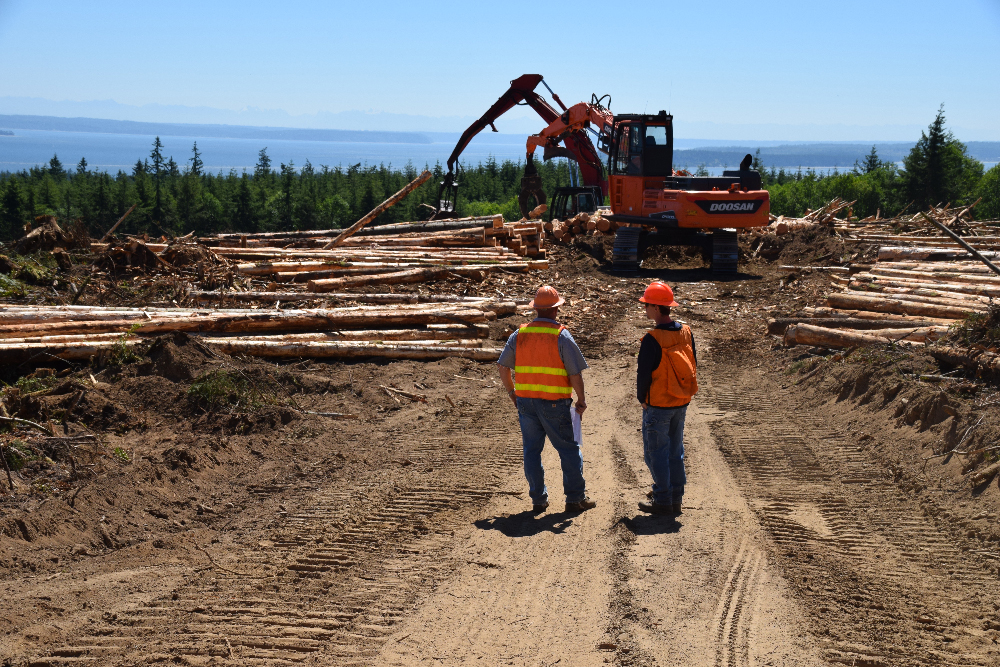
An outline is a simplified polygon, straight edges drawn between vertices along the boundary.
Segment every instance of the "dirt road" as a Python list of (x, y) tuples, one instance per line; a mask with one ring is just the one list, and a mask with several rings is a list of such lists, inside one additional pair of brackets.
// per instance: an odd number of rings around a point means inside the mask
[[(642, 458), (639, 407), (633, 396), (635, 342), (644, 323), (633, 311), (611, 331), (606, 354), (586, 374), (589, 407), (584, 424), (585, 476), (598, 508), (579, 515), (562, 513), (559, 464), (551, 447), (543, 456), (553, 505), (541, 516), (531, 515), (520, 465), (520, 443), (513, 408), (505, 403), (490, 366), (470, 368), (393, 365), (372, 372), (449, 378), (435, 390), (461, 396), (453, 410), (415, 404), (397, 409), (391, 424), (371, 433), (381, 450), (363, 454), (368, 464), (340, 477), (323, 460), (254, 472), (253, 497), (204, 526), (176, 531), (170, 543), (141, 543), (2, 582), (16, 612), (6, 615), (0, 653), (11, 665), (142, 665), (159, 663), (201, 665), (709, 665), (721, 667), (832, 665), (1000, 665), (997, 575), (988, 560), (957, 538), (952, 526), (934, 519), (925, 500), (902, 492), (860, 435), (850, 431), (834, 394), (828, 406), (807, 402), (792, 383), (767, 369), (762, 357), (709, 321), (696, 323), (701, 391), (689, 408), (686, 433), (688, 482), (683, 514), (676, 520), (643, 515), (635, 508), (650, 483)], [(715, 286), (687, 286), (688, 299), (715, 298)], [(349, 460), (351, 443), (366, 437), (358, 430), (336, 456)], [(318, 396), (314, 410), (339, 406)]]

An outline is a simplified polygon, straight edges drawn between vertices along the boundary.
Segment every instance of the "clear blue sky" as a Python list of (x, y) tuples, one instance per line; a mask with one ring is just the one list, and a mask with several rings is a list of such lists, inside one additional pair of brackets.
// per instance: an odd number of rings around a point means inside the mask
[[(719, 138), (846, 139), (836, 128), (845, 125), (859, 140), (896, 139), (928, 125), (940, 103), (945, 103), (948, 122), (964, 140), (1000, 140), (1000, 0), (900, 1), (691, 2), (623, 3), (595, 2), (392, 2), (375, 0), (343, 2), (189, 2), (0, 0), (0, 96), (54, 100), (113, 100), (121, 105), (172, 105), (237, 110), (249, 107), (283, 110), (294, 116), (357, 110), (436, 117), (477, 117), (522, 73), (541, 73), (567, 103), (589, 99), (591, 92), (610, 93), (617, 113), (669, 108), (688, 136), (717, 132)], [(160, 121), (183, 120), (163, 108)], [(514, 120), (500, 131), (524, 131)]]

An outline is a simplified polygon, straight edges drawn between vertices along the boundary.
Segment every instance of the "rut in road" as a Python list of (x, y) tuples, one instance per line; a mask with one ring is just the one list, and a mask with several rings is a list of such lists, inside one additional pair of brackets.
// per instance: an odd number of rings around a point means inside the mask
[[(520, 442), (508, 429), (494, 427), (483, 410), (444, 419), (437, 438), (411, 443), (398, 435), (399, 452), (411, 464), (445, 470), (449, 485), (411, 488), (384, 498), (384, 491), (361, 479), (349, 488), (320, 488), (301, 504), (305, 509), (285, 517), (270, 539), (237, 552), (222, 545), (200, 545), (213, 565), (168, 597), (142, 606), (107, 612), (74, 643), (31, 661), (33, 667), (64, 665), (144, 665), (160, 663), (200, 665), (289, 665), (293, 664), (368, 665), (400, 619), (410, 612), (414, 602), (450, 573), (454, 527), (468, 524), (470, 513), (487, 501), (497, 489), (496, 484), (521, 463)], [(355, 518), (359, 509), (367, 514), (360, 522), (344, 521), (350, 513)], [(474, 488), (461, 483), (469, 479), (489, 481)], [(271, 493), (280, 487), (268, 487), (259, 493)]]
[(753, 369), (746, 369), (735, 361), (717, 361), (714, 376), (736, 378), (725, 385), (716, 382), (707, 387), (707, 394), (727, 415), (715, 425), (722, 450), (762, 524), (776, 545), (780, 563), (804, 601), (828, 662), (852, 665), (994, 665), (1000, 663), (1000, 652), (982, 630), (983, 617), (992, 616), (1000, 588), (986, 561), (958, 546), (954, 535), (925, 516), (918, 503), (903, 495), (863, 447), (824, 415), (796, 406), (796, 398)]

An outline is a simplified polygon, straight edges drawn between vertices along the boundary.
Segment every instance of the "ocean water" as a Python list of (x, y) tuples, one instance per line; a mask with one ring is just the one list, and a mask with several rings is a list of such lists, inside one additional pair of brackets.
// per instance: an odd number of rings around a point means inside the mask
[[(192, 146), (196, 141), (206, 169), (212, 172), (253, 171), (260, 150), (266, 148), (275, 170), (283, 163), (300, 168), (308, 161), (318, 170), (322, 165), (346, 167), (357, 164), (376, 166), (382, 164), (402, 169), (408, 162), (418, 169), (438, 163), (445, 166), (456, 140), (446, 141), (431, 134), (435, 139), (430, 143), (367, 143), (253, 139), (169, 136), (161, 137), (164, 157), (172, 157), (183, 169), (191, 155)], [(112, 134), (31, 130), (14, 130), (14, 136), (0, 135), (0, 171), (18, 171), (47, 163), (55, 153), (65, 168), (72, 168), (85, 156), (89, 169), (115, 173), (119, 170), (130, 171), (136, 161), (148, 158), (155, 137), (151, 135)], [(497, 161), (525, 159), (525, 137), (501, 143), (490, 137), (478, 141), (474, 139), (462, 154), (461, 162), (472, 165), (485, 161), (492, 155)]]

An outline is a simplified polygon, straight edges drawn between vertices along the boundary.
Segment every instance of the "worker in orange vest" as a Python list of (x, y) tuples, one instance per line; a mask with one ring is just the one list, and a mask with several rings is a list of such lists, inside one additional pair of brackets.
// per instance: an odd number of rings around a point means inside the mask
[[(547, 436), (560, 457), (567, 512), (579, 512), (595, 507), (596, 503), (587, 497), (583, 472), (583, 461), (579, 443), (574, 436), (572, 409), (582, 416), (587, 407), (582, 372), (588, 366), (580, 350), (567, 329), (556, 321), (559, 308), (565, 301), (553, 286), (540, 287), (529, 306), (537, 311), (536, 320), (522, 326), (510, 336), (498, 361), (501, 380), (517, 410), (522, 434), (524, 469), (535, 514), (543, 512), (549, 505), (541, 454)], [(572, 393), (575, 389), (577, 398), (575, 409), (572, 403)]]
[(642, 339), (638, 358), (637, 397), (643, 407), (642, 428), (645, 462), (651, 474), (653, 482), (648, 502), (639, 502), (639, 509), (646, 513), (676, 515), (681, 513), (685, 482), (683, 433), (687, 406), (698, 389), (696, 374), (696, 353), (694, 340), (689, 326), (670, 319), (670, 308), (678, 306), (671, 288), (663, 282), (654, 281), (646, 289), (640, 302), (644, 304), (646, 316), (656, 324)]

